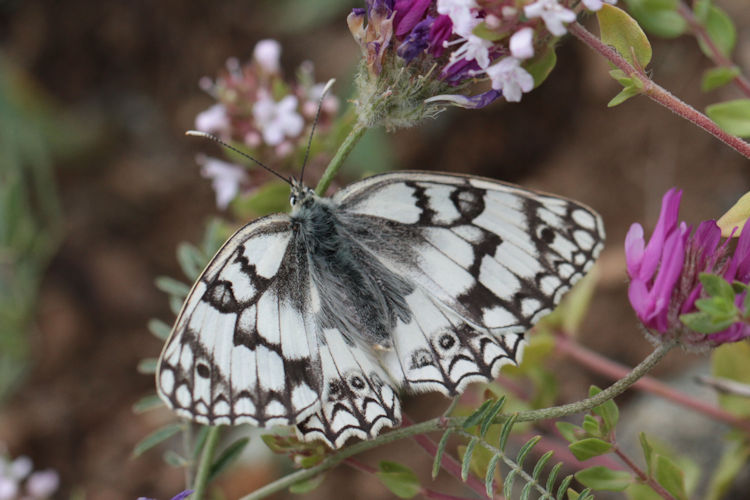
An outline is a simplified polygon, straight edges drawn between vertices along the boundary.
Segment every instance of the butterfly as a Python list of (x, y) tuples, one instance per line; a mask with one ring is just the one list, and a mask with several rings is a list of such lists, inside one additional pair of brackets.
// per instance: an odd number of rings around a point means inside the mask
[(504, 364), (520, 362), (524, 346), (524, 333), (559, 303), (564, 293), (591, 268), (603, 246), (604, 230), (600, 216), (581, 203), (485, 178), (458, 174), (405, 171), (376, 175), (352, 184), (328, 198), (318, 196), (299, 181), (291, 180), (291, 213), (269, 215), (249, 223), (234, 234), (215, 255), (189, 293), (158, 361), (157, 390), (162, 399), (181, 416), (208, 425), (251, 423), (256, 426), (293, 425), (302, 440), (321, 440), (334, 448), (342, 447), (349, 438), (373, 439), (381, 430), (398, 426), (402, 417), (398, 392), (436, 391), (454, 397), (470, 383), (494, 379)]

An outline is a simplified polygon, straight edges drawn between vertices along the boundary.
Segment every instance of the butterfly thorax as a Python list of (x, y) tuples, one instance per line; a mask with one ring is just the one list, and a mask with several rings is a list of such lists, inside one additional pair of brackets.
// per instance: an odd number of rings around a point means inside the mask
[(350, 233), (346, 224), (339, 215), (337, 204), (330, 199), (318, 197), (314, 193), (301, 191), (292, 210), (291, 217), (294, 241), (298, 251), (306, 254), (311, 287), (316, 288), (317, 303), (312, 306), (320, 329), (334, 328), (342, 332), (351, 332), (347, 339), (351, 343), (362, 343), (387, 349), (392, 346), (391, 334), (397, 319), (407, 317), (409, 313), (405, 305), (405, 296), (412, 291), (411, 285), (388, 269)]

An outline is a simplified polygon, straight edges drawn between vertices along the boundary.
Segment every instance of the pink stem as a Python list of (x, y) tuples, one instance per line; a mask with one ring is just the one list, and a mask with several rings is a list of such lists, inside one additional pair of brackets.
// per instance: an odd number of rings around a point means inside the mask
[[(648, 392), (659, 395), (678, 404), (697, 411), (750, 433), (750, 421), (738, 417), (722, 409), (706, 403), (681, 392), (675, 390), (663, 383), (649, 376), (645, 376), (638, 380), (632, 387)], [(622, 378), (629, 372), (628, 368), (612, 361), (582, 346), (563, 333), (556, 336), (558, 350), (572, 357), (594, 371), (615, 380)]]
[(665, 89), (656, 84), (641, 70), (634, 67), (611, 47), (604, 43), (578, 23), (574, 22), (567, 26), (570, 33), (594, 50), (602, 55), (630, 77), (639, 79), (643, 85), (643, 93), (651, 99), (703, 129), (729, 146), (750, 160), (750, 144), (724, 131), (714, 122), (705, 115), (677, 98)]

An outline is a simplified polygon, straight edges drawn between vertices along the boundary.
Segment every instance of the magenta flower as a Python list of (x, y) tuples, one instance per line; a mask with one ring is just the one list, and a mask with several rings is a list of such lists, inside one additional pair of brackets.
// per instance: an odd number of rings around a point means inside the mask
[[(708, 296), (700, 280), (700, 273), (707, 273), (719, 276), (728, 282), (738, 281), (744, 284), (750, 283), (750, 231), (743, 232), (731, 256), (727, 239), (721, 244), (721, 231), (714, 220), (702, 221), (694, 232), (683, 222), (678, 223), (678, 213), (682, 192), (672, 188), (664, 195), (659, 219), (647, 244), (644, 239), (644, 231), (640, 224), (634, 223), (628, 232), (625, 241), (627, 272), (631, 279), (628, 292), (630, 302), (640, 320), (651, 333), (659, 333), (666, 337), (679, 337), (683, 344), (694, 346), (713, 346), (750, 337), (750, 325), (740, 318), (725, 329), (707, 334), (692, 330), (679, 318), (683, 315), (698, 312), (697, 301)], [(734, 301), (740, 311), (746, 291), (736, 295)]]

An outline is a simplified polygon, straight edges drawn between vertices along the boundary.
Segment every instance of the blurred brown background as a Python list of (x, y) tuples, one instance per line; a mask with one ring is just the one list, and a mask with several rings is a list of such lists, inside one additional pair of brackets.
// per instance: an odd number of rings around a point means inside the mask
[[(0, 58), (25, 80), (21, 88), (54, 125), (52, 135), (64, 143), (50, 149), (50, 161), (60, 199), (59, 243), (45, 268), (27, 330), (31, 345), (26, 357), (27, 370), (0, 407), (0, 438), (14, 455), (27, 454), (37, 466), (58, 469), (62, 482), (60, 498), (129, 499), (142, 495), (166, 499), (183, 489), (181, 472), (162, 463), (163, 448), (131, 460), (134, 443), (171, 417), (166, 411), (134, 416), (131, 405), (153, 388), (153, 378), (135, 373), (140, 358), (157, 356), (161, 345), (144, 327), (150, 317), (173, 320), (165, 296), (152, 285), (158, 274), (182, 278), (174, 254), (179, 241), (199, 241), (208, 217), (217, 214), (209, 181), (201, 178), (193, 156), (214, 146), (183, 137), (197, 113), (213, 103), (196, 85), (202, 75), (214, 75), (230, 55), (247, 60), (256, 41), (271, 36), (283, 43), (282, 63), (289, 73), (305, 58), (315, 62), (319, 82), (335, 76), (342, 97), (359, 53), (345, 25), (346, 12), (359, 1), (327, 0), (180, 2), (4, 1), (0, 1)], [(599, 288), (582, 332), (582, 343), (623, 363), (636, 364), (651, 348), (638, 332), (635, 317), (627, 303), (622, 242), (631, 221), (654, 225), (662, 193), (672, 185), (685, 189), (681, 217), (690, 222), (717, 217), (750, 187), (749, 162), (705, 133), (642, 96), (610, 110), (605, 103), (619, 91), (606, 62), (570, 36), (561, 42), (557, 67), (547, 81), (519, 104), (498, 103), (480, 111), (451, 111), (422, 126), (390, 135), (394, 168), (421, 168), (482, 174), (582, 200), (602, 213), (608, 231), (608, 246), (602, 258)], [(731, 86), (705, 96), (699, 89), (701, 72), (710, 66), (691, 37), (654, 42), (653, 79), (699, 109), (714, 101), (740, 97)], [(373, 478), (345, 469), (331, 475), (313, 497), (392, 498)], [(255, 462), (230, 474), (223, 482), (230, 499), (283, 473), (283, 462)], [(750, 71), (750, 13), (745, 0), (721, 1), (739, 27), (737, 62)], [(588, 373), (560, 360), (564, 398), (582, 398), (591, 379)], [(429, 458), (408, 442), (377, 453), (377, 457), (408, 453), (418, 471), (429, 470)], [(446, 404), (438, 397), (411, 400), (406, 409), (417, 416), (435, 415)], [(701, 357), (674, 353), (660, 368), (659, 374), (675, 373)], [(460, 494), (461, 489), (449, 479), (443, 481)]]

